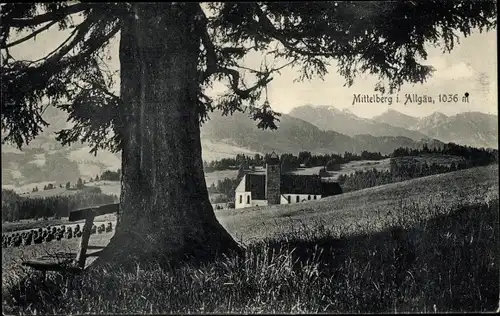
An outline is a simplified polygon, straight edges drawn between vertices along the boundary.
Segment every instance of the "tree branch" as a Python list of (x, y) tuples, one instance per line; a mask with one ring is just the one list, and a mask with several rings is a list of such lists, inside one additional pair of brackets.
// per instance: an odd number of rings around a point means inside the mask
[(235, 93), (237, 95), (243, 99), (247, 99), (250, 95), (251, 92), (267, 84), (273, 79), (269, 77), (272, 71), (262, 72), (254, 71), (258, 74), (262, 76), (261, 77), (254, 86), (243, 90), (239, 88), (240, 74), (237, 70), (224, 67), (218, 65), (218, 60), (215, 48), (210, 38), (206, 26), (208, 21), (205, 14), (199, 6), (200, 16), (202, 17), (203, 23), (201, 33), (201, 39), (206, 51), (206, 58), (207, 68), (200, 76), (200, 82), (203, 82), (213, 74), (220, 73), (224, 74), (229, 77), (231, 87)]
[(206, 50), (207, 65), (207, 69), (202, 73), (200, 79), (202, 83), (207, 79), (213, 74), (222, 73), (228, 76), (230, 80), (231, 87), (235, 93), (243, 99), (249, 98), (250, 93), (258, 88), (263, 86), (270, 82), (273, 78), (269, 78), (270, 72), (260, 73), (262, 76), (255, 85), (250, 88), (243, 90), (239, 88), (240, 74), (237, 70), (219, 66), (217, 62), (217, 57), (214, 46), (212, 42), (209, 37), (208, 32), (205, 27), (202, 33), (202, 42)]
[(86, 3), (79, 3), (74, 5), (63, 8), (57, 11), (51, 12), (46, 13), (29, 18), (13, 18), (8, 20), (8, 27), (22, 27), (33, 26), (41, 24), (47, 22), (56, 20), (60, 20), (61, 16), (65, 16), (73, 14), (92, 8), (96, 4)]
[(85, 88), (76, 83), (74, 83), (76, 87), (77, 87), (82, 90), (89, 91), (93, 91), (94, 89), (99, 91), (111, 98), (113, 101), (119, 104), (121, 101), (120, 97), (117, 96), (109, 91), (109, 90), (93, 81), (92, 82), (88, 82), (91, 86), (91, 88)]
[(239, 86), (240, 74), (237, 70), (223, 67), (217, 67), (216, 73), (222, 73), (228, 76), (230, 80), (231, 89), (232, 88), (236, 95), (243, 99), (247, 99), (250, 95), (250, 93), (260, 87), (267, 85), (273, 79), (269, 77), (271, 72), (264, 73), (262, 78), (259, 79), (255, 85), (247, 89), (243, 90), (238, 87)]
[(76, 60), (81, 59), (92, 54), (93, 53), (120, 31), (122, 24), (121, 22), (118, 22), (109, 33), (101, 37), (99, 41), (94, 42), (94, 44), (86, 51), (70, 58), (68, 59), (72, 60)]
[(213, 74), (214, 74), (217, 68), (217, 57), (213, 43), (211, 40), (207, 29), (208, 19), (200, 5), (198, 3), (198, 11), (200, 22), (199, 29), (200, 27), (200, 34), (203, 45), (206, 51), (206, 58), (207, 68), (204, 72), (200, 74), (199, 82), (202, 83), (206, 80)]
[(17, 45), (33, 38), (37, 35), (44, 31), (48, 29), (52, 26), (58, 22), (58, 20), (55, 20), (37, 30), (33, 32), (27, 36), (18, 40), (8, 44), (4, 43), (1, 44), (0, 49), (3, 49), (11, 47)]
[(299, 48), (298, 49), (297, 44), (301, 43), (305, 44), (302, 39), (298, 39), (292, 43), (287, 40), (276, 28), (269, 19), (267, 15), (265, 14), (257, 3), (255, 3), (255, 8), (258, 13), (259, 20), (258, 22), (261, 27), (271, 36), (275, 39), (279, 41), (284, 47), (293, 52), (298, 53), (305, 56), (318, 57), (322, 56), (323, 57), (333, 57), (333, 55), (327, 53), (316, 51), (318, 52), (313, 52)]
[[(73, 33), (76, 32), (72, 41), (68, 45), (63, 46), (66, 41), (61, 45), (60, 44), (61, 49), (57, 53), (53, 52), (40, 60), (46, 60), (42, 65), (36, 68), (31, 68), (35, 71), (39, 70), (42, 67), (56, 65), (60, 68), (64, 66), (74, 60), (76, 60), (82, 56), (91, 54), (104, 43), (110, 38), (109, 35), (103, 37), (103, 40), (99, 41), (100, 45), (93, 45), (98, 47), (93, 47), (89, 48), (85, 54), (81, 53), (68, 59), (63, 64), (62, 58), (74, 48), (79, 42), (84, 40), (85, 36), (92, 26), (95, 21), (99, 21), (103, 15), (102, 13), (92, 12), (82, 23), (77, 26)], [(118, 31), (116, 27), (109, 33), (114, 33), (110, 36), (112, 37)], [(69, 38), (70, 38), (74, 35), (72, 33)], [(49, 56), (53, 54), (50, 58)]]
[(34, 64), (43, 60), (47, 60), (47, 59), (58, 51), (72, 39), (75, 34), (79, 29), (81, 24), (76, 27), (75, 28), (67, 38), (57, 47), (47, 55), (46, 56), (34, 61), (30, 62), (30, 64)]
[(271, 70), (265, 72), (247, 67), (239, 65), (236, 65), (236, 67), (242, 69), (247, 70), (253, 73), (260, 74), (260, 75), (268, 73), (270, 74), (274, 72), (277, 72), (284, 68), (285, 68), (298, 61), (298, 60), (299, 59), (295, 58), (291, 61), (286, 63), (281, 66), (276, 68), (272, 68)]

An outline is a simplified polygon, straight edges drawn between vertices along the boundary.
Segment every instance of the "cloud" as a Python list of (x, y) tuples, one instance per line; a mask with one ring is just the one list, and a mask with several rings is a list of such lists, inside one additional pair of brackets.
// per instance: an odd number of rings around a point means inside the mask
[(439, 58), (437, 58), (435, 62), (431, 64), (436, 70), (433, 75), (432, 79), (437, 80), (460, 80), (467, 79), (473, 77), (476, 73), (474, 69), (467, 63), (463, 62), (455, 63), (451, 65), (447, 65), (445, 61)]

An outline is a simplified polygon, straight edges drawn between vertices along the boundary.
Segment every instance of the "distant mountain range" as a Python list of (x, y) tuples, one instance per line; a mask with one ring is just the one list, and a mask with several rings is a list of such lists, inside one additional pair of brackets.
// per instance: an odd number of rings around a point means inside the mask
[(444, 142), (452, 142), (463, 145), (467, 145), (477, 147), (483, 147), (498, 148), (498, 116), (477, 112), (463, 112), (449, 117), (439, 112), (435, 112), (428, 116), (421, 118), (412, 117), (398, 112), (394, 110), (390, 110), (382, 114), (373, 118), (373, 121), (394, 126), (406, 126), (407, 129), (421, 133)]
[(405, 146), (413, 148), (422, 147), (424, 143), (432, 145), (442, 144), (441, 142), (430, 139), (424, 135), (418, 140), (403, 136), (396, 135), (382, 136), (375, 136), (367, 134), (350, 136), (331, 130), (323, 130), (308, 121), (285, 114), (280, 117), (277, 130), (261, 130), (256, 127), (256, 123), (243, 113), (235, 113), (231, 116), (222, 116), (219, 112), (215, 112), (210, 115), (210, 120), (203, 125), (201, 130), (202, 142), (209, 140), (223, 142), (236, 146), (250, 149), (259, 152), (270, 152), (274, 150), (279, 153), (292, 153), (296, 154), (301, 151), (309, 151), (317, 153), (337, 153), (352, 152), (359, 153), (364, 150), (385, 153), (390, 153), (398, 147)]
[[(218, 112), (210, 113), (210, 120), (203, 124), (201, 130), (203, 160), (215, 160), (242, 154), (250, 155), (275, 151), (279, 153), (297, 153), (301, 151), (310, 151), (316, 153), (336, 153), (369, 151), (374, 152), (389, 153), (399, 147), (421, 148), (425, 142), (431, 147), (450, 141), (467, 145), (497, 147), (497, 117), (480, 113), (464, 113), (451, 117), (438, 113), (425, 118), (415, 118), (392, 110), (372, 119), (360, 118), (348, 111), (343, 111), (330, 107), (303, 106), (293, 110), (289, 115), (281, 115), (278, 130), (260, 130), (247, 114), (238, 112), (230, 116), (223, 116)], [(88, 146), (78, 143), (64, 148), (54, 140), (54, 132), (67, 127), (66, 114), (50, 107), (44, 116), (51, 125), (45, 129), (43, 133), (21, 152), (10, 145), (2, 145), (2, 185), (19, 185), (30, 183), (48, 181), (63, 183), (70, 180), (73, 184), (79, 177), (87, 179), (101, 173), (107, 169), (115, 170), (121, 167), (120, 155), (107, 152), (99, 152), (97, 156), (90, 155)]]
[(340, 110), (331, 106), (313, 106), (307, 105), (295, 108), (289, 113), (289, 115), (306, 121), (316, 126), (322, 130), (329, 131), (335, 131), (350, 136), (365, 134), (373, 136), (392, 136), (397, 137), (401, 136), (410, 138), (418, 141), (427, 136), (417, 131), (410, 130), (400, 127), (391, 125), (387, 123), (359, 117), (347, 110)]
[(427, 138), (436, 139), (446, 143), (450, 142), (477, 147), (485, 147), (498, 148), (498, 116), (477, 112), (465, 112), (449, 117), (441, 113), (437, 112), (425, 117), (420, 118), (407, 115), (391, 109), (382, 114), (371, 119), (361, 118), (347, 110), (342, 110), (329, 106), (313, 106), (307, 105), (292, 109), (289, 115), (302, 119), (326, 131), (331, 130), (351, 136), (362, 134), (368, 134), (374, 136), (404, 136), (418, 141)]

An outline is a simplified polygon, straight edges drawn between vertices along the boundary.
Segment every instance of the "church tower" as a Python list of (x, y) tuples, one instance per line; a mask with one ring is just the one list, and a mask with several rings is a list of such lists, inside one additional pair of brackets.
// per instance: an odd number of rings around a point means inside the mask
[(280, 196), (281, 194), (280, 189), (281, 171), (280, 164), (280, 160), (277, 154), (273, 151), (271, 155), (267, 158), (266, 163), (266, 184), (265, 186), (266, 198), (268, 202), (268, 205), (273, 205), (280, 204)]

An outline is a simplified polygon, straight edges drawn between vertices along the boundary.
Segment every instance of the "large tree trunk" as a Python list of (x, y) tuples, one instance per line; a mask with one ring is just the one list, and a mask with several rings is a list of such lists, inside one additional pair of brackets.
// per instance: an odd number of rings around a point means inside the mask
[(200, 127), (196, 109), (197, 93), (199, 89), (197, 67), (200, 44), (199, 34), (195, 30), (197, 3), (170, 3), (142, 4), (133, 4), (135, 15), (125, 22), (121, 32), (120, 52), (121, 74), (121, 98), (124, 104), (122, 115), (124, 145), (122, 153), (122, 182), (120, 204), (120, 218), (115, 235), (96, 263), (116, 263), (127, 266), (131, 263), (147, 263), (153, 261), (170, 264), (187, 259), (210, 259), (219, 254), (234, 250), (239, 251), (239, 246), (217, 220), (209, 200), (204, 176), (201, 152)]

